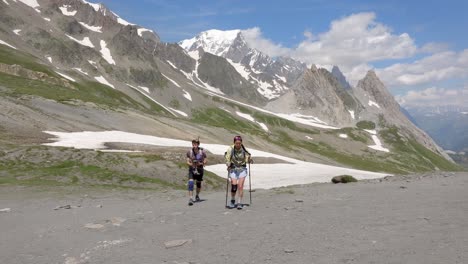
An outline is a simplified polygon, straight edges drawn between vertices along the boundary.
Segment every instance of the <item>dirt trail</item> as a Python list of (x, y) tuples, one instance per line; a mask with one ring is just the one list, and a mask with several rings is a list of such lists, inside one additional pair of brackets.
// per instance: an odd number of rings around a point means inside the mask
[(79, 189), (41, 190), (18, 187), (0, 187), (0, 209), (11, 208), (11, 212), (0, 212), (0, 263), (10, 264), (29, 263), (234, 263), (467, 263), (468, 225), (468, 173), (439, 173), (407, 177), (402, 177), (349, 184), (319, 184), (270, 190), (260, 190), (253, 193), (253, 205), (242, 210), (228, 210), (224, 208), (224, 192), (202, 193), (205, 201), (188, 208), (185, 193), (177, 191), (154, 193), (146, 191), (91, 190)]

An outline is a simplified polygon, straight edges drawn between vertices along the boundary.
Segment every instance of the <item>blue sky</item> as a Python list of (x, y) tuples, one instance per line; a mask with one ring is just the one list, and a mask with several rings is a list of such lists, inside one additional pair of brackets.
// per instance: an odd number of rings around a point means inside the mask
[[(454, 100), (459, 104), (468, 104), (468, 1), (419, 1), (401, 0), (373, 1), (369, 0), (347, 1), (300, 0), (294, 1), (242, 1), (226, 0), (216, 1), (200, 0), (196, 1), (162, 0), (119, 1), (101, 0), (105, 5), (128, 21), (154, 30), (165, 42), (175, 42), (192, 37), (202, 31), (210, 29), (242, 29), (249, 33), (249, 44), (272, 56), (287, 55), (306, 62), (328, 67), (332, 64), (337, 64), (353, 84), (362, 78), (369, 69), (375, 69), (378, 75), (401, 102), (411, 100), (431, 103), (435, 100), (441, 101)], [(384, 38), (377, 43), (371, 41)], [(350, 36), (344, 37), (351, 31)], [(353, 43), (349, 45), (339, 43)]]

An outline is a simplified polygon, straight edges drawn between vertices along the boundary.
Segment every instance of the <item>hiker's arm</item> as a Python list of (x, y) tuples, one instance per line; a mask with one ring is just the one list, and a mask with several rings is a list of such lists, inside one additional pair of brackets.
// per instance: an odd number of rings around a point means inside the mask
[(186, 160), (187, 165), (192, 166), (193, 166), (192, 161), (188, 156), (187, 158), (187, 162)]
[(207, 163), (207, 157), (206, 153), (203, 153), (203, 165), (204, 167)]

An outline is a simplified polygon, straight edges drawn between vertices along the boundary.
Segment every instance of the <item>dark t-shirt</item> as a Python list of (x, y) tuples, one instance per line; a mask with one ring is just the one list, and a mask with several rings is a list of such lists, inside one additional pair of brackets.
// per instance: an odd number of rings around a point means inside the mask
[(198, 152), (196, 153), (191, 149), (186, 153), (186, 157), (192, 160), (192, 162), (194, 161), (198, 161), (199, 166), (203, 166), (203, 162), (206, 158), (207, 157), (205, 152), (203, 149), (199, 148)]

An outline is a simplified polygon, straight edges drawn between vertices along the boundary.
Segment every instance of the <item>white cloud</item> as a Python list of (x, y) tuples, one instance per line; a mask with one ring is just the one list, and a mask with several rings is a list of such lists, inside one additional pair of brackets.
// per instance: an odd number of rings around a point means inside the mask
[(303, 33), (306, 39), (301, 42), (294, 48), (287, 48), (268, 39), (263, 36), (261, 30), (257, 27), (242, 31), (245, 38), (249, 45), (271, 56), (280, 56), (284, 55), (289, 56), (309, 64), (314, 64), (329, 68), (334, 65), (339, 65), (341, 70), (345, 73), (352, 83), (364, 77), (365, 73), (373, 67), (367, 65), (372, 62), (385, 60), (406, 58), (414, 55), (418, 50), (413, 40), (406, 32), (398, 35), (392, 33), (392, 29), (385, 25), (377, 22), (375, 12), (353, 14), (331, 22), (330, 28), (327, 32), (315, 35), (311, 32), (307, 30)]
[(404, 106), (429, 106), (427, 105), (436, 106), (448, 105), (457, 106), (464, 106), (468, 105), (468, 85), (461, 89), (449, 89), (433, 87), (423, 90), (418, 91), (414, 90), (410, 90), (404, 95), (395, 97), (400, 104)]
[(390, 86), (403, 85), (408, 86), (428, 83), (456, 78), (463, 78), (468, 77), (468, 49), (460, 52), (445, 51), (433, 54), (415, 62), (403, 64), (399, 63), (376, 71), (378, 75), (382, 78), (383, 82)]
[(417, 49), (411, 37), (406, 33), (398, 35), (394, 35), (389, 27), (375, 21), (376, 17), (374, 13), (357, 13), (332, 22), (329, 31), (318, 35), (316, 41), (306, 40), (300, 43), (293, 53), (293, 56), (308, 63), (313, 63), (335, 65), (339, 65), (343, 68), (348, 69), (363, 63), (388, 59), (406, 58), (416, 53)]
[(290, 54), (291, 50), (288, 48), (284, 47), (280, 44), (277, 44), (270, 40), (265, 38), (262, 34), (260, 28), (256, 27), (242, 30), (242, 34), (244, 38), (249, 45), (251, 47), (263, 52), (264, 53), (274, 57), (279, 56), (285, 56)]

